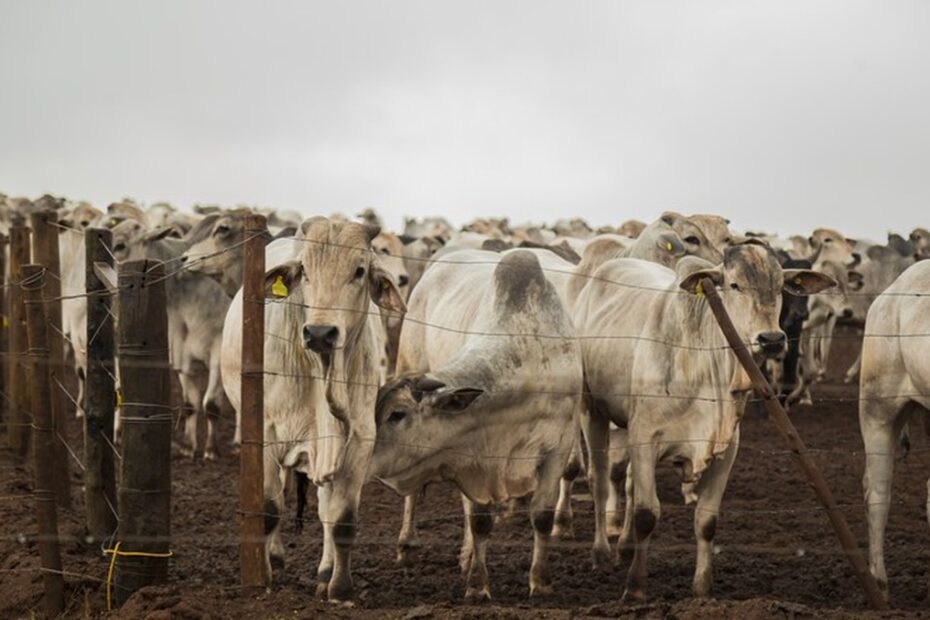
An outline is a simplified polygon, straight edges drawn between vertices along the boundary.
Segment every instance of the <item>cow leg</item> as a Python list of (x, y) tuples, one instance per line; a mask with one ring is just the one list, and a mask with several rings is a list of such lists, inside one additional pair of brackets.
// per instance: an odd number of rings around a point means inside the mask
[(367, 467), (354, 467), (350, 464), (365, 462), (359, 452), (368, 449), (361, 446), (361, 442), (347, 442), (343, 468), (333, 478), (331, 484), (332, 492), (326, 514), (326, 521), (332, 524), (332, 543), (333, 563), (332, 574), (327, 591), (329, 600), (334, 602), (349, 601), (353, 595), (353, 583), (351, 575), (351, 552), (356, 538), (360, 497)]
[(321, 559), (317, 569), (317, 576), (316, 597), (323, 597), (327, 594), (330, 580), (332, 576), (334, 560), (333, 524), (327, 521), (329, 512), (330, 498), (332, 492), (330, 482), (317, 487), (317, 511), (323, 530), (323, 542)]
[(698, 497), (694, 515), (694, 531), (697, 543), (696, 567), (693, 582), (693, 592), (696, 597), (711, 597), (713, 582), (713, 570), (712, 565), (714, 540), (720, 506), (738, 449), (739, 431), (738, 427), (734, 438), (724, 453), (716, 458), (702, 476), (695, 490)]
[(844, 377), (844, 383), (849, 384), (854, 383), (858, 377), (860, 372), (861, 365), (862, 359), (862, 354), (861, 349), (855, 361), (847, 371)]
[(400, 564), (409, 564), (412, 560), (415, 549), (420, 546), (416, 536), (415, 514), (417, 498), (418, 493), (413, 493), (404, 497), (404, 506), (402, 527), (399, 535), (398, 542), (397, 562)]
[(832, 343), (832, 338), (838, 318), (832, 315), (822, 327), (821, 338), (819, 343), (820, 355), (820, 365), (818, 369), (817, 382), (823, 382), (826, 378), (829, 355)]
[(201, 400), (203, 396), (198, 388), (195, 378), (181, 370), (178, 375), (182, 393), (182, 402), (191, 408), (184, 407), (183, 413), (185, 417), (185, 438), (187, 446), (182, 452), (187, 456), (194, 458), (197, 452), (198, 444), (198, 422), (202, 415), (202, 407)]
[(595, 509), (595, 534), (592, 552), (593, 565), (596, 570), (609, 568), (611, 562), (610, 544), (607, 537), (606, 508), (609, 481), (608, 476), (609, 423), (606, 417), (594, 411), (582, 414), (581, 421), (589, 456), (589, 481)]
[(530, 503), (530, 512), (534, 533), (534, 545), (529, 578), (530, 596), (540, 596), (552, 594), (552, 585), (548, 554), (554, 523), (554, 508), (558, 498), (563, 468), (561, 455), (557, 453), (548, 455), (540, 469), (538, 485)]
[(207, 415), (207, 435), (204, 454), (205, 460), (217, 460), (218, 450), (215, 428), (220, 412), (220, 404), (222, 400), (222, 390), (220, 383), (219, 351), (212, 356), (203, 404), (203, 409)]
[[(466, 539), (470, 539), (470, 557), (468, 561), (463, 563), (464, 578), (466, 590), (465, 599), (490, 600), (489, 577), (486, 562), (486, 555), (488, 540), (493, 527), (493, 521), (490, 505), (482, 505), (474, 503), (463, 494), (462, 498), (466, 521)], [(467, 548), (463, 544), (463, 556)]]
[(630, 449), (633, 484), (635, 489), (633, 507), (633, 527), (635, 538), (635, 548), (632, 563), (628, 573), (626, 589), (621, 600), (626, 602), (641, 602), (646, 600), (647, 564), (647, 555), (649, 542), (660, 516), (660, 506), (656, 490), (655, 471), (656, 457), (654, 448), (650, 442), (638, 442), (631, 433), (630, 442)]
[(83, 408), (86, 389), (86, 369), (79, 365), (76, 368), (76, 373), (78, 381), (78, 386), (75, 415), (78, 419), (83, 418), (85, 414)]
[(618, 563), (624, 563), (629, 562), (632, 558), (635, 546), (632, 531), (633, 524), (634, 486), (631, 467), (628, 462), (625, 469), (624, 491), (625, 497), (625, 502), (622, 525), (617, 547), (617, 559)]
[(888, 415), (888, 403), (870, 400), (864, 400), (861, 405), (860, 426), (866, 459), (863, 483), (868, 523), (870, 568), (887, 600), (888, 596), (887, 575), (884, 562), (884, 535), (890, 507), (896, 438), (899, 434), (901, 425), (900, 419), (905, 416)]
[(610, 460), (608, 498), (606, 511), (608, 540), (619, 539), (623, 533), (625, 514), (622, 505), (621, 497), (623, 497), (626, 477), (628, 455), (626, 441), (626, 432), (620, 429), (612, 429), (610, 433)]
[(580, 431), (576, 431), (572, 444), (570, 457), (563, 470), (560, 481), (559, 495), (555, 509), (554, 524), (552, 531), (552, 537), (574, 538), (573, 523), (573, 515), (571, 497), (574, 482), (583, 469), (583, 456), (581, 452), (581, 442)]
[(284, 513), (284, 486), (282, 477), (285, 472), (271, 451), (266, 448), (263, 458), (264, 462), (264, 496), (263, 509), (265, 525), (265, 553), (266, 573), (269, 585), (272, 581), (273, 568), (283, 568), (284, 562), (284, 547), (281, 540), (281, 518)]

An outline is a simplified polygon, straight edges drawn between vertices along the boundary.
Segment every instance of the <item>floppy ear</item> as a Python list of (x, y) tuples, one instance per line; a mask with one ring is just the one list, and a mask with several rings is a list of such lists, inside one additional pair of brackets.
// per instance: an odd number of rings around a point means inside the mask
[(784, 272), (784, 282), (783, 289), (784, 291), (797, 296), (810, 295), (829, 289), (837, 285), (837, 282), (832, 277), (817, 271), (802, 269), (786, 269)]
[(682, 215), (676, 212), (670, 211), (666, 211), (661, 214), (660, 219), (666, 224), (670, 226), (674, 225), (676, 221), (682, 217)]
[(469, 407), (478, 397), (485, 393), (483, 390), (476, 388), (458, 388), (438, 394), (433, 404), (434, 409), (449, 413), (455, 413), (463, 411)]
[(406, 306), (396, 284), (388, 273), (384, 269), (373, 262), (369, 270), (369, 291), (373, 302), (381, 308), (402, 314), (406, 312)]
[(149, 242), (154, 241), (160, 240), (169, 236), (173, 233), (176, 232), (173, 226), (163, 226), (148, 233), (144, 236), (144, 240)]
[(686, 252), (677, 234), (663, 233), (656, 238), (656, 244), (662, 251), (667, 252), (672, 256), (684, 256)]
[(683, 279), (679, 284), (680, 288), (691, 294), (698, 294), (698, 286), (704, 278), (710, 278), (716, 287), (722, 285), (724, 280), (723, 274), (720, 268), (700, 270), (692, 273)]
[(288, 261), (265, 272), (265, 298), (280, 299), (286, 298), (291, 294), (293, 287), (297, 285), (303, 272), (302, 264), (298, 261)]

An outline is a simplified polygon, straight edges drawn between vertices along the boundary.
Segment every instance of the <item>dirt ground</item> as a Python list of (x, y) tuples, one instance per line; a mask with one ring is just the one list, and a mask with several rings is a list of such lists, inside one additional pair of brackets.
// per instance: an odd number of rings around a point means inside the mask
[[(238, 588), (237, 459), (228, 453), (215, 463), (192, 462), (177, 455), (173, 463), (173, 551), (169, 585), (140, 591), (112, 617), (187, 618), (305, 618), (325, 616), (344, 618), (563, 618), (596, 617), (679, 618), (744, 618), (861, 617), (865, 612), (864, 598), (813, 495), (769, 421), (758, 411), (749, 411), (742, 425), (743, 443), (725, 497), (716, 537), (715, 600), (693, 601), (690, 591), (694, 560), (691, 507), (683, 506), (678, 481), (671, 469), (661, 471), (660, 492), (663, 510), (650, 553), (650, 604), (632, 609), (619, 604), (627, 566), (600, 573), (591, 571), (592, 505), (584, 484), (575, 485), (576, 539), (559, 541), (551, 557), (556, 593), (548, 599), (530, 601), (526, 592), (533, 530), (523, 515), (495, 527), (489, 551), (493, 604), (465, 606), (456, 560), (462, 531), (461, 502), (453, 487), (441, 485), (428, 488), (418, 516), (422, 549), (413, 565), (401, 568), (393, 562), (403, 500), (375, 483), (364, 492), (358, 541), (353, 556), (357, 602), (354, 607), (337, 607), (314, 599), (314, 574), (320, 551), (321, 528), (312, 517), (301, 536), (294, 534), (292, 514), (287, 525), (288, 566), (270, 590), (245, 591)], [(895, 475), (895, 501), (888, 526), (886, 555), (894, 609), (887, 617), (919, 617), (927, 606), (928, 532), (925, 508), (930, 452), (922, 433), (914, 433), (911, 455), (898, 463)], [(814, 407), (798, 407), (791, 415), (818, 461), (863, 548), (866, 536), (861, 480), (863, 467), (854, 388), (836, 383), (835, 377), (816, 390)], [(18, 464), (8, 450), (0, 451), (0, 586), (0, 618), (31, 617), (40, 604), (41, 588), (29, 468)], [(106, 616), (104, 588), (108, 562), (98, 549), (83, 544), (81, 486), (74, 471), (75, 510), (60, 513), (69, 618)], [(832, 368), (836, 376), (848, 367), (859, 345), (846, 331), (837, 342)], [(68, 433), (73, 446), (81, 446), (77, 420)], [(224, 424), (224, 441), (231, 439), (230, 423)]]

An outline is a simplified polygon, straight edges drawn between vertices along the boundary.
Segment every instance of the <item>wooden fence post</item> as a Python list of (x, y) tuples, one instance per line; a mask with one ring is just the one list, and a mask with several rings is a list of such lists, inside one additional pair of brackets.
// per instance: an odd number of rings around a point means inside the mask
[(28, 455), (30, 437), (29, 428), (27, 377), (27, 363), (25, 356), (28, 347), (22, 289), (18, 284), (22, 266), (29, 263), (31, 255), (30, 238), (30, 230), (22, 225), (14, 224), (10, 230), (10, 269), (9, 306), (8, 361), (9, 410), (7, 434), (10, 446), (19, 456), (24, 458)]
[(245, 249), (243, 273), (243, 307), (241, 369), (241, 406), (240, 501), (241, 523), (240, 566), (241, 586), (265, 586), (269, 577), (266, 573), (264, 544), (263, 485), (264, 468), (263, 459), (264, 430), (263, 395), (264, 304), (265, 240), (262, 233), (267, 228), (264, 216), (251, 214), (245, 224)]
[(71, 501), (71, 483), (69, 455), (67, 445), (66, 395), (64, 391), (64, 341), (62, 329), (61, 276), (59, 249), (59, 228), (57, 224), (58, 214), (53, 210), (44, 210), (30, 214), (33, 233), (33, 261), (44, 266), (46, 270), (45, 286), (42, 292), (45, 303), (45, 315), (48, 322), (47, 336), (49, 347), (49, 362), (52, 415), (56, 436), (54, 457), (58, 474), (54, 481), (57, 498), (60, 506), (69, 508)]
[(171, 449), (172, 412), (170, 404), (170, 382), (164, 264), (142, 260), (121, 264), (118, 276), (118, 360), (123, 401), (121, 408), (121, 475), (118, 489), (119, 519), (114, 586), (116, 603), (121, 605), (134, 592), (142, 587), (166, 582), (170, 553)]
[(47, 616), (53, 619), (63, 612), (64, 605), (64, 583), (58, 537), (56, 494), (53, 482), (59, 474), (53, 454), (55, 438), (50, 400), (47, 330), (43, 299), (43, 287), (48, 281), (43, 265), (26, 264), (20, 271), (27, 325), (28, 352), (31, 370), (31, 401), (34, 468), (35, 481), (33, 490), (38, 526), (38, 544), (44, 584), (44, 595), (43, 602)]
[(95, 266), (102, 264), (112, 270), (114, 261), (111, 253), (112, 233), (107, 229), (90, 228), (85, 231), (86, 283), (87, 318), (86, 327), (87, 366), (84, 401), (84, 454), (85, 468), (84, 477), (86, 524), (88, 534), (97, 542), (105, 540), (116, 530), (116, 516), (115, 477), (113, 441), (115, 400), (114, 361), (114, 330), (111, 299), (106, 283), (98, 278)]
[(712, 281), (705, 277), (700, 284), (712, 311), (737, 359), (746, 371), (756, 391), (762, 398), (770, 418), (788, 446), (795, 455), (802, 473), (811, 485), (817, 498), (823, 506), (832, 525), (848, 560), (865, 593), (869, 605), (876, 610), (887, 610), (888, 606), (845, 519), (837, 504), (829, 487), (778, 399), (775, 391), (766, 380), (746, 346), (742, 341), (717, 292)]

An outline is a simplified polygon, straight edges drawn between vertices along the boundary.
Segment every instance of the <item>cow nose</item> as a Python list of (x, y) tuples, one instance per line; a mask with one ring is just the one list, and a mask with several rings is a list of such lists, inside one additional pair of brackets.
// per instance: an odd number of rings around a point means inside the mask
[(849, 319), (853, 317), (853, 310), (850, 308), (845, 308), (842, 312), (842, 318), (847, 319)]
[(318, 353), (329, 353), (334, 349), (339, 336), (339, 331), (338, 327), (330, 325), (304, 325), (303, 332), (304, 344), (306, 348)]
[(188, 260), (188, 256), (186, 255), (182, 255), (180, 259), (180, 262), (183, 264), (187, 262)]
[(398, 285), (401, 287), (406, 286), (409, 282), (409, 277), (405, 275), (400, 275), (398, 278)]
[(862, 259), (861, 254), (857, 252), (853, 252), (852, 255), (852, 265), (850, 266), (856, 266), (860, 264)]
[(776, 356), (784, 351), (787, 338), (784, 332), (780, 331), (761, 332), (757, 337), (757, 341), (763, 353), (767, 356)]

